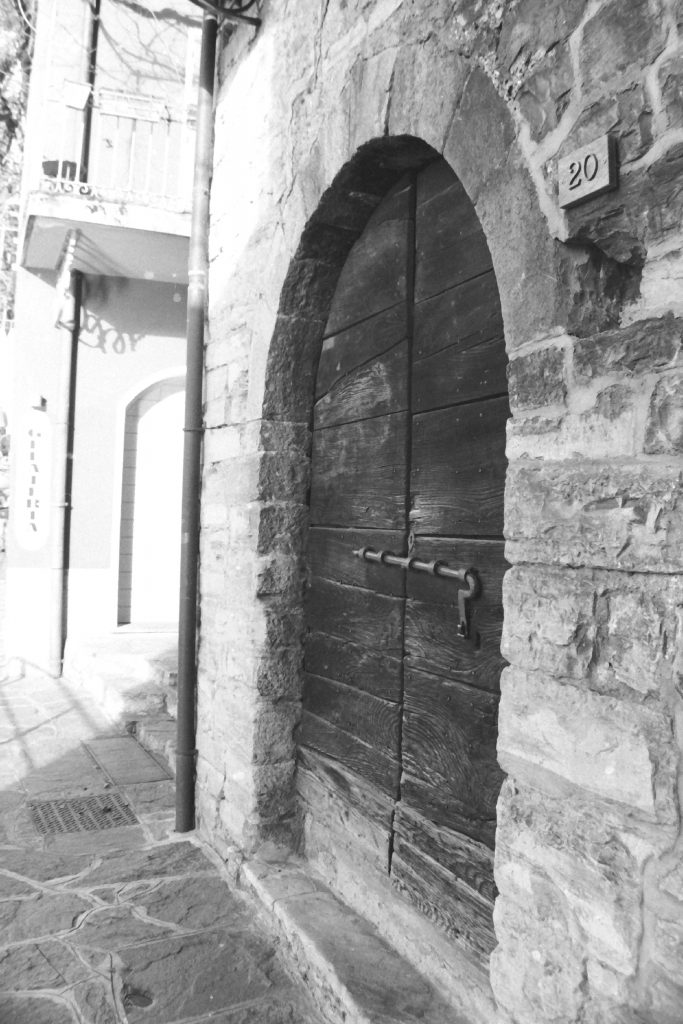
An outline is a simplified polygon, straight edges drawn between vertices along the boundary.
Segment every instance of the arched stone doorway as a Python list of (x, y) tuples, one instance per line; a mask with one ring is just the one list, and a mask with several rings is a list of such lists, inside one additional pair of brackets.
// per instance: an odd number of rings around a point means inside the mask
[[(486, 240), (469, 197), (447, 163), (434, 155), (428, 164), (403, 174), (376, 208), (345, 262), (329, 309), (315, 385), (302, 724), (298, 744), (298, 791), (303, 801), (309, 853), (334, 862), (339, 855), (363, 871), (388, 873), (395, 888), (483, 963), (495, 944), (492, 924), (495, 809), (502, 776), (496, 760), (497, 711), (501, 657), (505, 427), (508, 411), (505, 348), (498, 290)], [(477, 570), (482, 592), (467, 608), (470, 638), (460, 637), (458, 590), (467, 586), (452, 579), (365, 561), (354, 553), (366, 547)]]

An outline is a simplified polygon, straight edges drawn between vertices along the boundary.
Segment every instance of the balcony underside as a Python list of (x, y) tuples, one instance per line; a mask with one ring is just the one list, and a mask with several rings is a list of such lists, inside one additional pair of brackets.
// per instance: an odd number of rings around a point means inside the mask
[(140, 204), (105, 201), (94, 196), (33, 193), (28, 198), (21, 264), (28, 269), (58, 270), (69, 233), (79, 232), (73, 269), (89, 274), (187, 284), (188, 241), (190, 220), (189, 215)]

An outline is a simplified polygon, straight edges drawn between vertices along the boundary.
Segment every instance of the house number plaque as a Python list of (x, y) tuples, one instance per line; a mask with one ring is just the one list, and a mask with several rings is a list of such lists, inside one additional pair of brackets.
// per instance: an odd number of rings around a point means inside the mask
[(608, 135), (604, 135), (588, 145), (576, 150), (558, 162), (559, 196), (560, 207), (566, 209), (605, 192), (616, 188), (618, 183), (616, 153), (616, 140)]

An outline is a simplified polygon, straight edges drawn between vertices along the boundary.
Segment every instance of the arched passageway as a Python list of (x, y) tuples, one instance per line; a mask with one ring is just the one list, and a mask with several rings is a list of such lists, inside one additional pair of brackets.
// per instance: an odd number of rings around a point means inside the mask
[(182, 428), (184, 409), (184, 378), (177, 377), (153, 384), (138, 395), (127, 407), (125, 421), (119, 556), (118, 623), (139, 625), (168, 624), (177, 620), (180, 546), (180, 519), (182, 472)]

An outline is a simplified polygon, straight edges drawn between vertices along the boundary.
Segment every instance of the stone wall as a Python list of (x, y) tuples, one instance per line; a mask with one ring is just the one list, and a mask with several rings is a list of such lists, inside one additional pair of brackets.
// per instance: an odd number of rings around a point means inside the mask
[[(683, 1018), (683, 879), (679, 792), (683, 721), (680, 653), (683, 594), (682, 423), (681, 415), (683, 103), (683, 6), (673, 0), (464, 0), (421, 4), (404, 0), (263, 3), (263, 27), (236, 31), (222, 50), (216, 124), (202, 521), (198, 795), (201, 828), (219, 850), (293, 847), (302, 840), (294, 786), (295, 727), (299, 715), (303, 574), (313, 377), (326, 313), (343, 260), (371, 212), (401, 171), (442, 153), (468, 190), (488, 238), (500, 291), (510, 366), (511, 418), (508, 439), (506, 619), (498, 759), (508, 775), (498, 804), (496, 948), (490, 965), (497, 1019), (523, 1024), (680, 1023)], [(620, 188), (563, 214), (557, 203), (557, 159), (608, 131), (617, 138)]]

